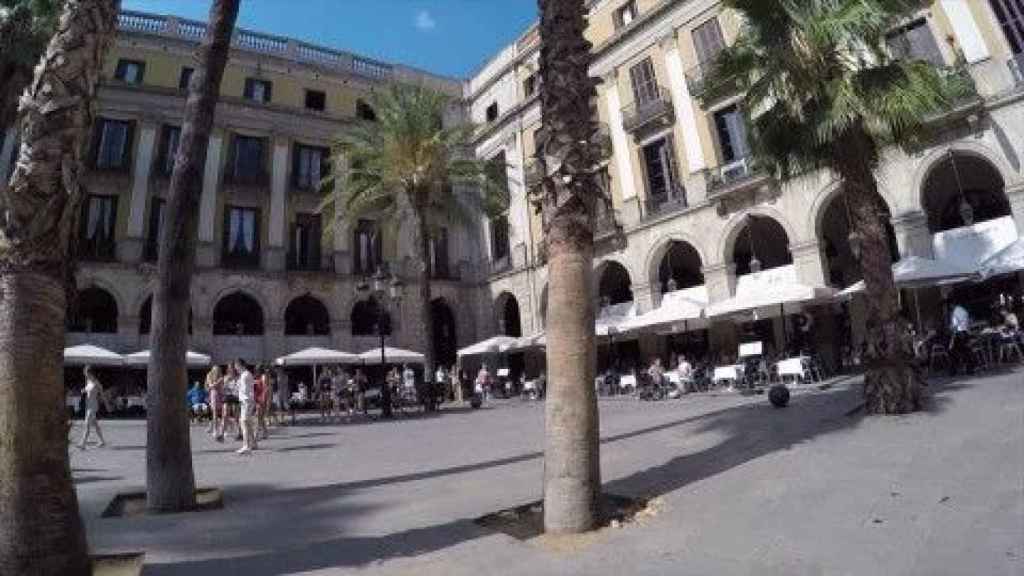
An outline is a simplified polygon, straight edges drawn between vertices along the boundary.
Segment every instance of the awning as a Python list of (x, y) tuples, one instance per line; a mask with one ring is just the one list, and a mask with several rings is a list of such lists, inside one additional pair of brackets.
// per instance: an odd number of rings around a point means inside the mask
[(351, 364), (361, 362), (361, 358), (357, 355), (341, 351), (316, 347), (311, 347), (276, 359), (275, 364), (282, 366), (304, 366), (319, 365), (342, 364)]
[(624, 326), (629, 322), (633, 321), (637, 316), (635, 303), (631, 301), (602, 307), (599, 311), (595, 323), (595, 334), (598, 336), (608, 336), (610, 332), (620, 332), (624, 331)]
[(512, 343), (501, 347), (501, 352), (512, 353), (535, 348), (540, 348), (546, 346), (546, 337), (544, 331), (536, 334), (515, 339)]
[[(143, 368), (148, 365), (150, 357), (150, 350), (145, 350), (124, 356), (124, 363), (128, 366)], [(186, 351), (186, 364), (190, 367), (202, 367), (209, 366), (211, 362), (211, 358), (206, 355), (191, 351)]]
[[(908, 256), (892, 264), (894, 280), (898, 287), (912, 288), (965, 281), (975, 275), (974, 271), (956, 262), (949, 260), (935, 260), (913, 256)], [(839, 292), (838, 297), (847, 298), (866, 289), (866, 283), (862, 280)]]
[[(384, 363), (389, 364), (415, 363), (422, 364), (426, 360), (423, 354), (407, 350), (389, 347), (384, 347)], [(358, 355), (361, 361), (369, 365), (377, 365), (381, 364), (381, 348), (374, 348), (362, 353)]]
[(836, 293), (834, 288), (805, 285), (797, 281), (794, 265), (788, 265), (738, 277), (735, 296), (724, 301), (709, 305), (705, 311), (707, 317), (720, 317), (765, 308), (777, 308), (781, 305), (792, 304), (807, 304), (831, 299)]
[(980, 270), (982, 266), (999, 252), (1014, 243), (1019, 237), (1013, 217), (1005, 216), (998, 218), (933, 234), (932, 240), (933, 252), (935, 260), (949, 263), (972, 272)]
[(461, 349), (456, 352), (459, 357), (491, 354), (501, 352), (503, 347), (509, 346), (515, 343), (518, 339), (515, 337), (503, 336), (495, 336)]
[(996, 276), (1013, 273), (1024, 270), (1024, 238), (1019, 238), (998, 252), (983, 263), (980, 270), (980, 275), (984, 280)]
[(85, 365), (104, 366), (122, 366), (124, 363), (124, 357), (114, 352), (94, 345), (85, 344), (69, 347), (64, 349), (64, 366), (81, 366)]
[(706, 286), (702, 285), (675, 291), (664, 294), (659, 307), (644, 314), (637, 316), (624, 324), (624, 330), (637, 330), (670, 326), (702, 318), (704, 311), (708, 304), (708, 296)]

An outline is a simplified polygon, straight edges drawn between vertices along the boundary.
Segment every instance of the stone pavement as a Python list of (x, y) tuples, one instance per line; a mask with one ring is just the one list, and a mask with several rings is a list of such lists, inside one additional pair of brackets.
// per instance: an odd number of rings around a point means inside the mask
[(602, 468), (607, 492), (660, 498), (659, 514), (624, 528), (603, 530), (569, 552), (518, 540), (477, 527), (472, 518), (541, 498), (543, 405), (509, 400), (480, 411), (447, 410), (437, 417), (324, 425), (309, 417), (296, 426), (275, 430), (254, 456), (236, 457), (233, 443), (217, 444), (195, 426), (192, 438), (198, 484), (223, 487), (227, 506), (223, 511), (125, 519), (98, 518), (115, 492), (144, 489), (144, 422), (102, 421), (112, 447), (72, 453), (72, 464), (91, 546), (98, 552), (146, 550), (148, 575), (417, 574), (542, 574), (1013, 575), (1024, 575), (1024, 371), (965, 380), (933, 382), (928, 410), (905, 417), (867, 418), (850, 411), (859, 405), (859, 382), (853, 379), (824, 392), (812, 389), (795, 394), (789, 409), (772, 409), (764, 396), (707, 395), (657, 403), (617, 400), (602, 401)]

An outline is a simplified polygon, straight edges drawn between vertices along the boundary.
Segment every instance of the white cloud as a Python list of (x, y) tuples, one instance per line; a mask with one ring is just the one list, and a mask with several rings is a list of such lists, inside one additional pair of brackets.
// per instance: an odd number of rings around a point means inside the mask
[(422, 10), (417, 13), (415, 21), (415, 26), (420, 30), (426, 31), (434, 29), (436, 26), (436, 21), (427, 10)]

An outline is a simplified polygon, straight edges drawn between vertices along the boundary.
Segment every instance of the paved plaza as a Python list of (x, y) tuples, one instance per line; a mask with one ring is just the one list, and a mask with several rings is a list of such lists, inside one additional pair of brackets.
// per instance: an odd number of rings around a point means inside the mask
[(483, 410), (449, 409), (434, 417), (324, 425), (309, 416), (294, 427), (275, 429), (254, 456), (235, 456), (233, 443), (218, 444), (194, 426), (192, 439), (198, 484), (224, 488), (226, 505), (222, 511), (124, 519), (100, 519), (101, 511), (116, 493), (144, 488), (145, 430), (143, 421), (103, 421), (110, 448), (71, 453), (77, 489), (94, 552), (146, 550), (148, 575), (418, 574), (539, 574), (1016, 575), (1024, 572), (1024, 371), (961, 380), (933, 382), (928, 410), (906, 417), (864, 418), (858, 411), (860, 380), (838, 381), (831, 389), (798, 391), (787, 410), (772, 409), (764, 396), (704, 395), (657, 403), (620, 399), (602, 400), (602, 467), (607, 492), (657, 498), (657, 513), (620, 529), (608, 528), (569, 547), (519, 540), (478, 527), (473, 518), (541, 498), (543, 405), (516, 401), (496, 403)]

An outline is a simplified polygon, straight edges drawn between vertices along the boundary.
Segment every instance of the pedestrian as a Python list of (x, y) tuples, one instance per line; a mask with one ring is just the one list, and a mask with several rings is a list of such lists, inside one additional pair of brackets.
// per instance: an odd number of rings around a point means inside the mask
[(487, 364), (483, 363), (477, 375), (474, 389), (475, 393), (481, 395), (482, 400), (490, 396), (491, 378)]
[(353, 379), (356, 409), (363, 414), (367, 414), (367, 407), (365, 399), (365, 395), (369, 382), (367, 377), (361, 368), (357, 368)]
[(265, 370), (261, 367), (257, 367), (255, 371), (253, 383), (253, 399), (255, 415), (254, 439), (266, 439), (266, 418), (265, 405), (264, 401), (267, 394), (267, 381), (265, 377)]
[(83, 372), (86, 382), (84, 390), (85, 402), (86, 407), (84, 425), (85, 428), (79, 446), (82, 450), (86, 449), (91, 429), (95, 429), (96, 434), (99, 439), (98, 446), (102, 448), (106, 445), (102, 432), (98, 423), (98, 416), (101, 398), (104, 398), (103, 393), (103, 387), (93, 372), (91, 366), (85, 366)]
[(238, 374), (237, 387), (239, 406), (239, 420), (243, 446), (235, 453), (240, 454), (246, 454), (258, 448), (258, 443), (255, 436), (254, 421), (256, 410), (255, 385), (254, 377), (244, 360), (238, 359), (235, 363), (235, 369)]
[(970, 316), (966, 309), (959, 304), (952, 304), (950, 310), (950, 318), (949, 322), (950, 336), (949, 350), (951, 359), (950, 366), (950, 374), (955, 375), (962, 367), (969, 373), (974, 371), (973, 360), (968, 346), (970, 322)]
[(203, 418), (207, 417), (209, 413), (209, 407), (207, 394), (201, 383), (196, 380), (187, 394), (187, 403), (190, 413), (190, 420), (193, 422), (201, 422)]
[(227, 432), (229, 425), (233, 423), (236, 431), (235, 440), (242, 440), (242, 433), (238, 415), (238, 411), (240, 403), (238, 393), (238, 389), (240, 373), (235, 365), (230, 365), (227, 370), (227, 374), (224, 380), (224, 395), (225, 397), (221, 431), (218, 440), (222, 441), (225, 432)]
[(208, 401), (211, 411), (211, 418), (208, 433), (214, 436), (222, 433), (218, 424), (223, 424), (223, 419), (222, 415), (224, 395), (223, 386), (223, 378), (221, 370), (218, 365), (214, 365), (208, 373), (206, 377), (206, 386), (208, 394)]

